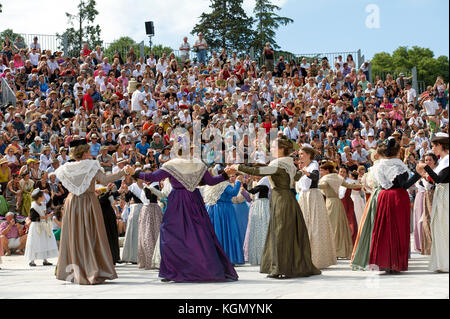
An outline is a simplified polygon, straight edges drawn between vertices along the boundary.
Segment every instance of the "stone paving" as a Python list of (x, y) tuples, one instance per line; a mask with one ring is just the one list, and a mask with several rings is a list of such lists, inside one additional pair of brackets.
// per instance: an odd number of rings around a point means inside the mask
[[(26, 264), (23, 256), (3, 256), (0, 273), (0, 299), (7, 298), (75, 298), (90, 299), (94, 298), (133, 299), (294, 299), (359, 299), (364, 298), (395, 299), (412, 298), (427, 299), (432, 298), (449, 299), (449, 273), (433, 273), (428, 271), (428, 257), (413, 252), (409, 265), (409, 271), (396, 275), (380, 275), (382, 272), (370, 272), (352, 271), (347, 260), (339, 260), (338, 264), (322, 271), (321, 275), (305, 278), (279, 280), (269, 279), (263, 274), (259, 274), (259, 267), (253, 267), (248, 265), (236, 268), (240, 278), (238, 282), (197, 284), (164, 283), (159, 280), (157, 271), (146, 271), (138, 269), (137, 265), (117, 265), (117, 271), (119, 278), (102, 285), (90, 286), (81, 286), (56, 280), (54, 274), (55, 266), (42, 267), (42, 261), (36, 261), (38, 267), (32, 268)], [(56, 265), (56, 259), (49, 260)]]

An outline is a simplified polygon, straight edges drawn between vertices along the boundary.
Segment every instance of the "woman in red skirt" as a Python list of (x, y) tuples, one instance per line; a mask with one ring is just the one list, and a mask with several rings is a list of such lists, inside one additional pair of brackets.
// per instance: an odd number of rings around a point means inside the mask
[[(351, 197), (352, 189), (346, 188), (341, 186), (339, 190), (339, 196), (344, 206), (351, 231), (352, 237), (352, 242), (354, 246), (357, 236), (358, 230), (358, 226), (354, 208), (354, 203)], [(344, 178), (346, 182), (352, 184), (354, 181), (348, 178), (349, 174), (349, 170), (346, 166), (342, 166), (339, 170), (339, 175)]]
[(400, 145), (396, 142), (395, 138), (391, 137), (386, 140), (378, 147), (377, 152), (381, 156), (380, 165), (373, 167), (374, 172), (373, 176), (382, 188), (377, 201), (377, 209), (372, 238), (369, 264), (372, 269), (376, 269), (375, 265), (381, 270), (385, 271), (390, 274), (408, 270), (408, 258), (410, 243), (410, 202), (408, 193), (406, 190), (414, 184), (421, 177), (416, 171), (411, 178), (407, 167), (399, 158)]

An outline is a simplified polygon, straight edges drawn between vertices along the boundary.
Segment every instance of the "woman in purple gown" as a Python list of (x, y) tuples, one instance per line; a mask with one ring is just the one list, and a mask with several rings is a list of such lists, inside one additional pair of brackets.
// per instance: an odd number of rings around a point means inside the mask
[(213, 228), (202, 197), (197, 187), (200, 183), (208, 185), (215, 185), (228, 179), (227, 173), (214, 177), (210, 175), (205, 164), (199, 160), (189, 160), (177, 158), (167, 162), (158, 170), (152, 173), (144, 173), (137, 171), (135, 177), (151, 182), (169, 179), (173, 189), (168, 198), (167, 208), (161, 225), (160, 238), (161, 262), (159, 275), (164, 281), (187, 282), (220, 282), (238, 279), (238, 275), (220, 245)]

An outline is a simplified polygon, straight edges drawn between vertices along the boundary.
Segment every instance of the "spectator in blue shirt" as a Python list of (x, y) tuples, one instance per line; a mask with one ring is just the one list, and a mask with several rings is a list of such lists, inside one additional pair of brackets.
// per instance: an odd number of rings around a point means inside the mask
[(354, 113), (350, 113), (350, 116), (344, 123), (345, 128), (347, 129), (348, 126), (351, 122), (352, 124), (354, 129), (361, 129), (361, 125), (359, 120), (356, 118), (356, 114)]
[(359, 90), (356, 94), (355, 98), (353, 100), (353, 105), (355, 109), (357, 108), (360, 101), (364, 102), (363, 103), (363, 107), (365, 107), (364, 101), (365, 103), (365, 97), (362, 96), (362, 92), (360, 91)]
[(92, 134), (90, 138), (91, 138), (90, 148), (91, 154), (92, 157), (96, 158), (99, 154), (101, 147), (101, 146), (98, 142), (98, 135), (96, 134)]
[(147, 141), (147, 137), (146, 135), (142, 135), (141, 138), (141, 142), (140, 142), (136, 144), (136, 148), (139, 152), (141, 159), (138, 160), (144, 159), (147, 154), (148, 150), (150, 149), (150, 145)]

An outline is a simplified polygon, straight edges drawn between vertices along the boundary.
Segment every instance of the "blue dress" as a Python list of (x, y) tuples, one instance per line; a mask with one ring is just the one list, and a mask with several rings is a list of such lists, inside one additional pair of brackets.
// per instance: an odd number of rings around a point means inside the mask
[(238, 195), (241, 185), (241, 184), (238, 180), (233, 187), (229, 186), (225, 189), (220, 198), (215, 205), (209, 206), (208, 204), (206, 207), (217, 237), (225, 253), (232, 264), (245, 264), (240, 232), (232, 200), (232, 198)]
[(233, 204), (239, 229), (240, 237), (240, 244), (242, 248), (244, 246), (245, 236), (248, 224), (250, 207), (246, 200), (245, 202), (239, 203), (235, 203)]

